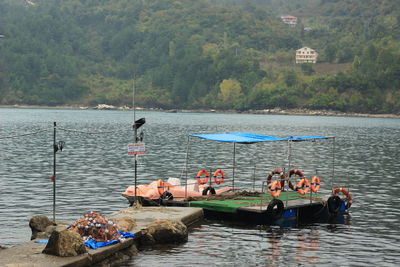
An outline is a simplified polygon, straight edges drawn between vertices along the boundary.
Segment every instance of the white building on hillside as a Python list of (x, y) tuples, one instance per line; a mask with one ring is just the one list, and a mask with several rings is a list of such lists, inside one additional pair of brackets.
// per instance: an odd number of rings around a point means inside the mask
[(282, 21), (286, 24), (287, 24), (292, 27), (294, 27), (298, 24), (297, 23), (298, 18), (297, 17), (288, 15), (289, 16), (281, 16)]
[(303, 63), (316, 63), (317, 61), (318, 53), (314, 50), (308, 47), (303, 47), (303, 48), (296, 50), (296, 55), (295, 60), (296, 58), (296, 64)]

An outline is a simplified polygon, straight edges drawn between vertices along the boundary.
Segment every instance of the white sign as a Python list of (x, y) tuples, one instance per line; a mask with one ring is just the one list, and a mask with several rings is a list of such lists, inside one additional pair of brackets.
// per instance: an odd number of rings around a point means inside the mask
[(128, 153), (129, 155), (144, 154), (145, 152), (145, 144), (143, 143), (139, 143), (135, 144), (128, 144)]

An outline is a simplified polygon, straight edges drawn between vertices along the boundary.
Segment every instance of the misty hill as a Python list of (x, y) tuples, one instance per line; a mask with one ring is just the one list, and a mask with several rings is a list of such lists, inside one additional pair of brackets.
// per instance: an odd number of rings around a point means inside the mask
[[(81, 104), (94, 105), (100, 103), (130, 106), (133, 77), (137, 90), (137, 105), (145, 107), (177, 108), (264, 109), (277, 107), (292, 108), (334, 109), (343, 111), (400, 113), (400, 26), (400, 6), (396, 0), (207, 0), (116, 0), (110, 1), (88, 0), (47, 0), (17, 1), (0, 1), (0, 104)], [(317, 64), (295, 64), (295, 51), (305, 46), (314, 49), (318, 54)], [(297, 16), (297, 23), (293, 28), (282, 21), (281, 17), (286, 15)]]

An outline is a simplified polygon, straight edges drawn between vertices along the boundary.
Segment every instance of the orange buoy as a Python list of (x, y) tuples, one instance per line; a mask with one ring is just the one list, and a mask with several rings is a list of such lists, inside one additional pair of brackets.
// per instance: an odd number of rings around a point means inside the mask
[(286, 179), (286, 177), (283, 171), (279, 169), (276, 169), (274, 170), (267, 175), (267, 184), (268, 186), (271, 182), (272, 178), (275, 174), (278, 174), (280, 177), (281, 183), (280, 181), (280, 186), (282, 186), (282, 182)]
[(224, 180), (224, 173), (221, 169), (217, 169), (214, 173), (213, 176), (215, 183), (219, 185), (220, 183), (221, 185)]
[(270, 190), (271, 196), (275, 198), (279, 196), (281, 192), (281, 188), (282, 189), (280, 181), (276, 181), (272, 182), (272, 183), (270, 187)]
[(315, 193), (319, 190), (320, 186), (320, 178), (316, 176), (313, 176), (311, 180), (311, 188), (312, 192), (316, 192)]
[(158, 192), (161, 196), (164, 192), (165, 191), (164, 184), (163, 180), (159, 179), (157, 182), (157, 186)]
[(336, 195), (341, 192), (342, 193), (346, 196), (347, 201), (346, 202), (346, 209), (350, 208), (352, 204), (352, 196), (349, 192), (349, 191), (344, 188), (334, 188), (332, 191), (333, 195)]
[(306, 178), (302, 178), (298, 183), (296, 189), (297, 192), (302, 195), (306, 194), (309, 190), (310, 186), (308, 180)]
[[(304, 175), (300, 170), (296, 169), (291, 169), (289, 172), (289, 180), (291, 177), (291, 176), (295, 174), (295, 175), (299, 176), (300, 179), (303, 179), (304, 177)], [(290, 180), (288, 181), (289, 188), (293, 189), (291, 190), (296, 190), (294, 186)]]
[[(207, 171), (203, 169), (204, 170), (200, 170), (197, 174), (196, 178), (198, 183), (203, 185), (207, 183), (209, 179), (209, 173)], [(200, 178), (204, 175), (205, 176), (204, 180), (203, 180)]]

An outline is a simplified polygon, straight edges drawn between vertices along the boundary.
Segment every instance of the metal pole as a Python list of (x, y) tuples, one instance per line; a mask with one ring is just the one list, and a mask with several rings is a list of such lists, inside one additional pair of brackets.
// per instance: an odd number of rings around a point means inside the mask
[(332, 175), (331, 184), (332, 190), (333, 188), (333, 182), (335, 178), (335, 137), (333, 137), (332, 155), (332, 162), (333, 160), (332, 165), (333, 163), (332, 168)]
[(235, 189), (234, 185), (235, 177), (235, 168), (236, 164), (235, 163), (236, 159), (235, 161), (236, 155), (236, 143), (232, 143), (234, 144), (233, 151), (233, 166), (232, 181), (232, 186), (233, 190)]
[(137, 193), (137, 155), (135, 155), (134, 171), (135, 173), (134, 177), (135, 189), (135, 199), (136, 201)]
[(289, 140), (288, 143), (288, 167), (290, 171), (291, 168), (291, 163), (292, 155), (291, 140)]
[(55, 219), (56, 201), (56, 153), (58, 149), (57, 145), (56, 144), (56, 122), (54, 122), (53, 139), (53, 223), (55, 223)]
[(255, 178), (256, 174), (256, 163), (255, 156), (257, 155), (258, 149), (258, 144), (255, 144), (256, 150), (255, 148), (256, 152), (253, 154), (253, 158), (252, 159), (254, 164), (253, 175), (253, 191), (255, 191), (255, 182), (256, 176)]
[(255, 182), (256, 176), (255, 178), (256, 174), (256, 163), (254, 162), (253, 177), (253, 191), (255, 191)]
[(135, 74), (133, 74), (133, 80), (132, 95), (133, 112), (133, 119), (134, 123), (136, 121), (135, 112), (136, 108), (135, 110)]
[(187, 185), (188, 171), (188, 159), (189, 155), (190, 141), (190, 137), (188, 134), (187, 141), (186, 153), (185, 166), (185, 198), (187, 198), (187, 189), (188, 183)]
[[(136, 117), (135, 110), (136, 112), (135, 103), (135, 75), (133, 75), (133, 85), (132, 92), (133, 114), (134, 132), (134, 143), (137, 143), (137, 132), (136, 121)], [(135, 194), (135, 202), (137, 199), (137, 154), (135, 154), (134, 167), (134, 176)]]
[(211, 188), (212, 184), (212, 178), (211, 178), (213, 174), (213, 172), (211, 168), (210, 167), (209, 181), (209, 185)]

